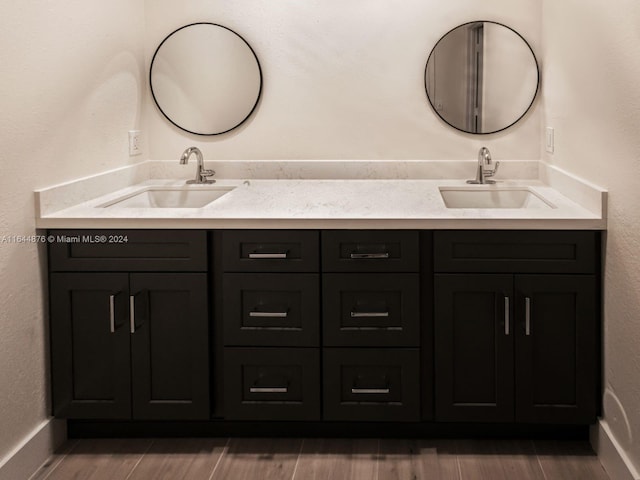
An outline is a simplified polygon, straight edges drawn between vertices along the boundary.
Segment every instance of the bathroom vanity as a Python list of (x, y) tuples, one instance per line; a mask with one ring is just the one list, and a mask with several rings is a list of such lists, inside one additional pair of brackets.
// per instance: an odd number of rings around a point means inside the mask
[[(606, 193), (548, 171), (548, 184), (532, 179), (501, 181), (495, 185), (466, 185), (464, 180), (387, 179), (220, 179), (213, 185), (187, 185), (182, 180), (158, 179), (112, 188), (136, 175), (117, 173), (38, 191), (38, 225), (48, 246), (53, 407), (55, 417), (68, 419), (70, 435), (274, 435), (415, 435), (495, 432), (586, 431), (600, 410), (601, 237), (606, 225)], [(574, 197), (560, 193), (566, 187)]]
[(599, 408), (600, 240), (599, 231), (247, 229), (211, 230), (51, 230), (47, 233), (58, 240), (49, 243), (53, 400), (54, 416), (71, 419), (70, 428), (82, 434), (102, 434), (134, 424), (140, 434), (190, 427), (197, 420), (196, 432), (240, 431), (257, 434), (246, 422), (295, 421), (346, 429), (344, 422), (390, 422), (397, 428), (480, 422), (519, 425), (586, 425), (594, 422)]

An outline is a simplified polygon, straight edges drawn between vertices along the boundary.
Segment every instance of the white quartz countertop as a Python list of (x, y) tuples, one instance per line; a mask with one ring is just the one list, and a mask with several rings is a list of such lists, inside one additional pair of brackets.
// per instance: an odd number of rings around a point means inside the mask
[(489, 188), (526, 187), (550, 202), (556, 208), (447, 208), (440, 194), (439, 187), (467, 187), (464, 180), (424, 179), (383, 179), (341, 180), (311, 179), (307, 180), (285, 179), (221, 179), (214, 185), (220, 187), (231, 186), (235, 189), (202, 208), (138, 208), (102, 207), (111, 201), (150, 186), (184, 186), (185, 180), (158, 179), (145, 181), (69, 206), (57, 203), (65, 208), (57, 209), (55, 200), (57, 194), (36, 193), (37, 208), (36, 223), (37, 228), (145, 228), (190, 229), (260, 228), (279, 229), (287, 228), (390, 229), (606, 229), (605, 209), (598, 211), (586, 208), (579, 199), (572, 199), (539, 180), (504, 180)]

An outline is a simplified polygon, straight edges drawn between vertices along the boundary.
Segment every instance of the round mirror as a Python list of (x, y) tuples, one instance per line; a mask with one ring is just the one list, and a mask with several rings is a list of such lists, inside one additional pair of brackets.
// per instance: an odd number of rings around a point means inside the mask
[(242, 37), (228, 28), (213, 23), (195, 23), (179, 28), (164, 39), (155, 52), (150, 66), (150, 85), (153, 98), (163, 115), (172, 123), (183, 130), (200, 135), (215, 135), (227, 132), (242, 124), (251, 114), (256, 106), (262, 89), (262, 77), (260, 65), (254, 51)]
[(507, 128), (517, 122), (529, 110), (537, 93), (539, 82), (539, 68), (534, 54), (528, 43), (514, 30), (496, 22), (478, 21), (461, 25), (448, 32), (437, 42), (428, 59), (425, 71), (425, 83), (427, 96), (435, 112), (447, 123), (457, 129), (468, 133), (481, 134), (494, 133)]

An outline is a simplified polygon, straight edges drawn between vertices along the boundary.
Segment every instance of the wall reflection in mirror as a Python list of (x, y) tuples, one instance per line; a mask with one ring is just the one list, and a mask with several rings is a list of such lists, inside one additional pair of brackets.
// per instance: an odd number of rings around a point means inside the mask
[(425, 70), (425, 84), (428, 99), (436, 113), (448, 124), (464, 132), (479, 134), (495, 133), (514, 124), (529, 110), (537, 93), (539, 82), (539, 69), (534, 53), (526, 41), (514, 30), (498, 23), (486, 21), (475, 21), (458, 26), (442, 37), (431, 52)]
[(226, 27), (211, 23), (196, 23), (179, 28), (164, 39), (155, 52), (150, 69), (150, 84), (153, 98), (161, 112), (171, 123), (188, 132), (200, 135), (215, 135), (227, 132), (241, 125), (251, 114), (258, 103), (262, 86), (261, 68), (253, 50), (241, 36)]

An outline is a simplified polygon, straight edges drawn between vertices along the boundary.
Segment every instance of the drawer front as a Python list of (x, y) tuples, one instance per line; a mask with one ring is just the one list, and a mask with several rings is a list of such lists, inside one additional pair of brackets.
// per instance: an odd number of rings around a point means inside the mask
[(319, 346), (319, 274), (242, 274), (226, 273), (223, 278), (224, 304), (224, 345), (231, 346)]
[(50, 271), (207, 271), (207, 231), (161, 230), (49, 230), (48, 235), (56, 239), (49, 244)]
[(420, 413), (419, 349), (359, 349), (325, 348), (323, 365), (324, 393), (324, 420), (335, 421), (419, 421)]
[(319, 268), (318, 231), (284, 230), (269, 231), (259, 230), (223, 231), (223, 269), (227, 272), (317, 272)]
[(529, 273), (593, 273), (598, 269), (599, 255), (599, 232), (591, 231), (435, 231), (434, 236), (434, 266), (436, 272)]
[(323, 274), (323, 340), (325, 346), (420, 346), (419, 331), (419, 274), (350, 274)]
[(331, 230), (322, 232), (322, 265), (323, 271), (330, 272), (419, 272), (419, 248), (418, 231), (388, 231), (384, 230), (368, 231), (358, 231)]
[(224, 348), (224, 419), (237, 420), (320, 420), (320, 400), (319, 349), (309, 348)]

